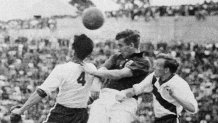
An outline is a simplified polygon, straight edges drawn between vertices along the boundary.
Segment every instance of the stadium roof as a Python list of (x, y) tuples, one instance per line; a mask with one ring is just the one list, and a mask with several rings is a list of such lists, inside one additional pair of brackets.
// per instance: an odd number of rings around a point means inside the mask
[(0, 21), (6, 21), (16, 19), (27, 19), (32, 17), (30, 12), (28, 8), (33, 4), (34, 4), (34, 0), (0, 0)]
[(33, 5), (31, 9), (32, 9), (34, 15), (40, 15), (44, 17), (48, 17), (58, 15), (67, 15), (76, 16), (77, 14), (77, 9), (69, 4), (65, 2), (61, 2), (61, 0), (40, 0), (40, 1), (34, 4)]

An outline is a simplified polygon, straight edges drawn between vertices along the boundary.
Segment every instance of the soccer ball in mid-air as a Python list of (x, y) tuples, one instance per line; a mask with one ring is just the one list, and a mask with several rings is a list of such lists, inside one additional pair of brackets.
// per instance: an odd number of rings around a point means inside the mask
[(86, 28), (91, 30), (95, 30), (99, 28), (103, 25), (104, 21), (104, 16), (102, 12), (103, 11), (101, 11), (98, 9), (94, 7), (89, 8), (85, 9), (82, 15), (82, 20), (83, 24)]

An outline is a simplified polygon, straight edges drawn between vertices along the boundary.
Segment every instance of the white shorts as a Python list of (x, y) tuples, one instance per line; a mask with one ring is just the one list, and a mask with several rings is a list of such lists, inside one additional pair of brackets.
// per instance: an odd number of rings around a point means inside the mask
[(119, 91), (117, 90), (105, 88), (106, 89), (102, 89), (102, 90), (99, 97), (91, 106), (89, 118), (88, 123), (130, 123), (135, 120), (136, 116), (135, 117), (135, 113), (137, 109), (137, 101), (133, 98), (129, 98), (120, 103), (121, 102), (116, 101), (115, 97), (118, 92), (119, 94)]

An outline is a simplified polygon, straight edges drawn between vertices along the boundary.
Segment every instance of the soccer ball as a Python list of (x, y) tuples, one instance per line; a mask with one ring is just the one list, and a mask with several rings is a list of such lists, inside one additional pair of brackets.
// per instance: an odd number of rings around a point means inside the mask
[(82, 15), (82, 20), (83, 24), (87, 29), (94, 30), (99, 28), (103, 25), (104, 21), (104, 16), (102, 12), (98, 9), (94, 7), (89, 8), (85, 9)]

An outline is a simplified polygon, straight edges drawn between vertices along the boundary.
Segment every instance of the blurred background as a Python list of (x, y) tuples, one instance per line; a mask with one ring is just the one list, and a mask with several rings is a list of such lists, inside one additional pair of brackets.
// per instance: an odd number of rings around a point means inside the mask
[[(88, 60), (92, 62), (98, 67), (112, 54), (117, 51), (117, 47), (114, 38), (117, 33), (126, 29), (133, 29), (138, 30), (141, 34), (141, 49), (144, 53), (144, 57), (148, 57), (152, 61), (155, 55), (159, 52), (168, 52), (175, 56), (181, 64), (178, 74), (188, 81), (199, 103), (199, 112), (194, 115), (184, 112), (181, 117), (183, 123), (218, 123), (218, 49), (218, 0), (0, 0), (0, 89), (0, 123), (9, 123), (9, 110), (12, 105), (23, 104), (38, 85), (42, 83), (55, 66), (55, 65), (69, 61), (72, 54), (71, 45), (75, 34), (85, 33), (95, 41), (95, 50)], [(23, 119), (25, 123), (41, 123), (46, 117), (50, 108), (54, 105), (56, 93), (54, 92), (52, 96), (48, 97), (25, 113)], [(93, 6), (97, 7), (105, 13), (105, 23), (99, 30), (88, 30), (82, 25), (81, 16), (82, 12), (87, 8)], [(134, 123), (152, 123), (154, 118), (151, 102), (151, 94), (142, 94), (137, 114), (137, 119)]]

